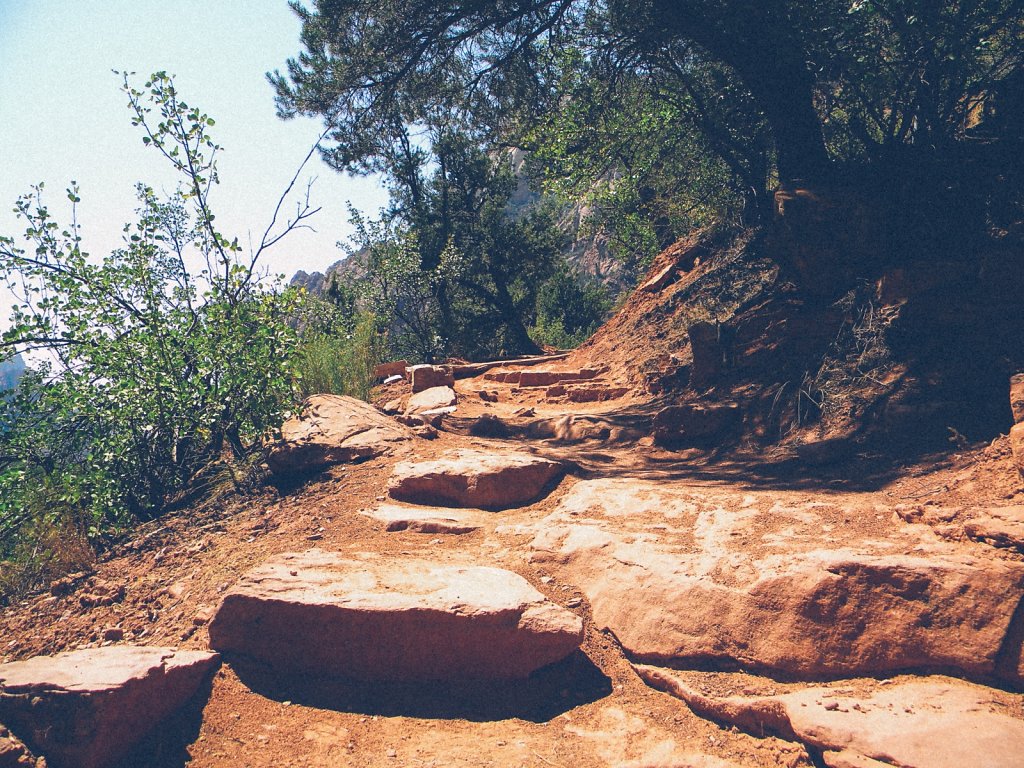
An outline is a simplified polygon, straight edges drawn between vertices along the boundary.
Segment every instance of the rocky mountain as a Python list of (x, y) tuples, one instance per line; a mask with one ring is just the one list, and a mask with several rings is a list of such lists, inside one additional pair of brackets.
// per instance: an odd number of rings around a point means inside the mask
[(13, 388), (17, 385), (26, 369), (25, 363), (20, 355), (16, 355), (0, 362), (0, 390)]

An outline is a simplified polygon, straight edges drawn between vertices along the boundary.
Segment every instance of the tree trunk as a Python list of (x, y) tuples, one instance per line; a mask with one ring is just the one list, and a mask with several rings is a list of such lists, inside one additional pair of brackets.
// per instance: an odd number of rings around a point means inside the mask
[(706, 49), (712, 57), (734, 69), (763, 111), (775, 141), (779, 174), (782, 180), (815, 180), (828, 171), (829, 163), (820, 120), (814, 107), (813, 96), (814, 78), (806, 63), (807, 56), (787, 14), (785, 0), (735, 0), (725, 3), (710, 3), (705, 0), (651, 0), (651, 16), (647, 21), (648, 29), (663, 29), (660, 45), (669, 44), (674, 40), (689, 40)]

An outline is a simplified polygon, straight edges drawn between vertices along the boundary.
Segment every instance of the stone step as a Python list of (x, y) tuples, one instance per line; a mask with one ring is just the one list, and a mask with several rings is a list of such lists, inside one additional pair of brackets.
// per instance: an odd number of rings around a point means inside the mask
[(948, 669), (979, 680), (996, 678), (1018, 686), (1024, 679), (1018, 607), (1024, 597), (1024, 563), (997, 557), (985, 545), (969, 542), (942, 542), (884, 511), (851, 506), (841, 498), (811, 503), (794, 491), (738, 492), (707, 487), (686, 488), (633, 479), (599, 479), (577, 482), (548, 517), (536, 523), (531, 560), (584, 592), (597, 627), (612, 631), (630, 658), (658, 664), (705, 664), (765, 671), (803, 678), (889, 674), (907, 670)]
[(226, 595), (210, 627), (210, 646), (225, 653), (240, 654), (266, 664), (277, 673), (305, 673), (366, 681), (498, 680), (523, 678), (539, 668), (565, 658), (580, 646), (583, 630), (580, 618), (550, 601), (516, 573), (491, 567), (445, 565), (418, 559), (375, 561), (351, 559), (320, 550), (280, 555), (244, 576)]
[(385, 524), (387, 532), (407, 531), (426, 534), (446, 534), (459, 535), (473, 532), (481, 528), (480, 513), (476, 513), (431, 507), (410, 507), (394, 505), (383, 505), (375, 509), (361, 513)]
[(555, 384), (596, 378), (601, 371), (594, 369), (581, 369), (564, 371), (544, 370), (539, 370), (491, 371), (484, 374), (484, 379), (497, 382), (516, 385), (522, 388), (528, 388), (547, 387)]
[(538, 498), (549, 484), (565, 472), (560, 463), (523, 452), (506, 452), (494, 453), (471, 450), (462, 450), (446, 454), (439, 460), (424, 462), (403, 461), (395, 465), (388, 487), (388, 494), (396, 500), (419, 504), (499, 510), (522, 506)]
[(0, 720), (35, 752), (47, 758), (50, 764), (78, 768), (98, 768), (114, 763), (165, 719), (191, 699), (220, 663), (216, 653), (127, 645), (115, 645), (33, 658), (0, 665)]

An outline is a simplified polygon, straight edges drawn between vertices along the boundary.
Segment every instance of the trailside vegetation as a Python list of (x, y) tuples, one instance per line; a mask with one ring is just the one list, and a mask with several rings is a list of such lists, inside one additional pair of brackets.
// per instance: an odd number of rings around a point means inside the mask
[(139, 89), (125, 75), (123, 89), (143, 142), (162, 154), (181, 176), (180, 188), (164, 199), (146, 185), (138, 185), (138, 218), (124, 228), (123, 246), (99, 259), (85, 252), (77, 210), (79, 192), (73, 183), (66, 193), (70, 220), (62, 223), (39, 186), (18, 200), (17, 211), (26, 224), (24, 238), (0, 237), (0, 270), (18, 300), (0, 354), (31, 353), (35, 369), (0, 402), (0, 559), (9, 558), (2, 580), (12, 589), (43, 577), (72, 540), (77, 557), (89, 551), (88, 542), (116, 526), (157, 515), (214, 462), (243, 466), (294, 400), (290, 360), (297, 341), (291, 322), (298, 296), (263, 279), (259, 264), (261, 254), (314, 212), (306, 199), (291, 220), (278, 224), (276, 212), (259, 245), (248, 252), (218, 230), (209, 194), (218, 181), (216, 157), (220, 149), (209, 134), (215, 120), (182, 100), (169, 75), (156, 73)]
[[(850, 165), (869, 169), (876, 188), (889, 189), (907, 177), (926, 185), (972, 191), (962, 179), (1008, 178), (1021, 141), (1024, 71), (1024, 15), (1017, 0), (827, 0), (813, 3), (784, 0), (427, 0), (319, 0), (291, 4), (303, 23), (302, 50), (282, 72), (271, 73), (280, 113), (322, 116), (331, 140), (323, 155), (342, 171), (388, 170), (393, 165), (376, 137), (380, 126), (430, 124), (438, 116), (476, 132), (490, 146), (528, 149), (549, 189), (585, 202), (626, 251), (652, 251), (713, 218), (758, 223), (771, 215), (771, 191), (779, 182), (818, 185), (851, 178)], [(1021, 213), (1020, 175), (1002, 185), (978, 184), (974, 193), (1002, 223)], [(984, 228), (989, 223), (980, 219), (967, 225)]]

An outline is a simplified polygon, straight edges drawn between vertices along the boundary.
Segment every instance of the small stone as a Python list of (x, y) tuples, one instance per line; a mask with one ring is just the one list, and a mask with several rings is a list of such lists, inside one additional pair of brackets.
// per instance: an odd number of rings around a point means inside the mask
[(103, 635), (104, 640), (112, 642), (116, 642), (122, 640), (124, 636), (124, 630), (118, 627), (110, 627), (104, 630)]

